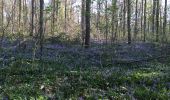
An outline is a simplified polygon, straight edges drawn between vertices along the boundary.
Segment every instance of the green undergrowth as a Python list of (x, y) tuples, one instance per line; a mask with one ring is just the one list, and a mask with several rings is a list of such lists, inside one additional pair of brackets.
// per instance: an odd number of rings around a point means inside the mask
[(125, 99), (130, 100), (134, 99), (145, 100), (153, 100), (157, 99), (162, 100), (168, 100), (170, 97), (170, 76), (169, 74), (170, 70), (170, 66), (169, 68), (170, 63), (163, 64), (156, 61), (150, 62), (143, 64), (115, 65), (111, 65), (114, 67), (96, 67), (90, 66), (85, 68), (83, 67), (70, 67), (60, 63), (56, 62), (33, 61), (20, 59), (12, 62), (6, 67), (0, 68), (0, 98), (4, 98), (6, 97), (12, 99), (21, 100), (25, 99), (26, 100), (34, 100), (35, 98), (38, 100), (46, 100), (50, 98), (62, 100), (63, 99), (73, 99), (84, 98), (88, 100), (109, 99), (115, 99), (120, 100)]

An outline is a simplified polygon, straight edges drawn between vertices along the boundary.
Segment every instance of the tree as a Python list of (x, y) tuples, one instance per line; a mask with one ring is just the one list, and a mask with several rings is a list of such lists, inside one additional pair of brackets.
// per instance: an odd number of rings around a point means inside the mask
[(145, 0), (144, 7), (144, 31), (143, 36), (144, 34), (143, 39), (144, 43), (146, 40), (146, 8), (147, 0)]
[(135, 40), (138, 33), (138, 0), (136, 0), (135, 15), (135, 25), (134, 32), (135, 32), (134, 35)]
[(4, 31), (4, 0), (1, 0), (1, 31), (2, 33), (0, 46), (1, 48), (3, 40), (5, 34)]
[(86, 30), (85, 43), (85, 48), (89, 48), (90, 42), (90, 13), (91, 11), (90, 10), (91, 6), (90, 8), (91, 2), (91, 0), (86, 0)]
[(131, 0), (127, 0), (127, 14), (128, 12), (127, 17), (127, 21), (128, 35), (128, 44), (131, 44)]
[(34, 9), (34, 0), (31, 0), (31, 29), (30, 36), (33, 36), (34, 28), (34, 12), (35, 14)]
[[(22, 1), (20, 0), (19, 1), (18, 5), (19, 7), (18, 11), (19, 9), (19, 14), (18, 18), (19, 16), (18, 21), (18, 27), (19, 39), (22, 39), (21, 38), (21, 15), (22, 11), (21, 13), (22, 7)], [(19, 48), (20, 46), (20, 40), (19, 41)]]
[(105, 0), (105, 33), (106, 45), (108, 41), (108, 4), (107, 0)]
[(56, 7), (56, 3), (55, 2), (57, 1), (53, 0), (51, 2), (52, 8), (52, 12), (51, 25), (51, 34), (54, 35), (54, 34), (55, 24), (54, 26), (55, 22), (55, 17)]
[(65, 18), (64, 16), (65, 20), (64, 27), (64, 31), (67, 32), (67, 0), (65, 0), (65, 7), (64, 14)]
[(156, 9), (156, 42), (160, 41), (159, 40), (159, 7), (160, 9), (159, 4), (159, 0), (157, 0), (156, 3), (157, 8)]
[(82, 5), (81, 10), (81, 25), (82, 39), (82, 45), (84, 45), (85, 33), (86, 29), (85, 31), (85, 0), (82, 0), (82, 2), (81, 7)]
[(127, 15), (126, 6), (126, 0), (123, 0), (124, 7), (123, 8), (123, 36), (125, 36), (126, 30), (126, 13)]
[(141, 30), (141, 37), (142, 39), (143, 29), (143, 12), (144, 14), (143, 9), (144, 7), (143, 6), (144, 0), (140, 1), (142, 2), (141, 5), (141, 28), (140, 26)]
[(115, 25), (115, 21), (116, 11), (117, 7), (116, 6), (117, 0), (112, 0), (112, 9), (111, 22), (111, 27), (112, 39), (112, 43), (115, 39), (116, 41), (116, 36)]
[(43, 40), (44, 36), (43, 32), (43, 28), (44, 18), (43, 20), (44, 16), (43, 12), (44, 10), (44, 0), (40, 0), (39, 3), (40, 1), (40, 9), (39, 22), (39, 35), (40, 43), (39, 41), (40, 45), (40, 53), (42, 57), (43, 44)]
[[(164, 19), (163, 26), (163, 35), (165, 36), (163, 36), (165, 39), (165, 41), (167, 41), (166, 34), (167, 21), (167, 0), (165, 0), (164, 15)], [(164, 41), (164, 39), (162, 40)]]
[(101, 10), (101, 0), (97, 0), (97, 14), (96, 27), (98, 32), (99, 32), (99, 28), (100, 20), (101, 12), (100, 14)]
[(156, 8), (156, 0), (153, 0), (153, 6), (152, 10), (153, 8), (152, 17), (152, 32), (154, 35), (155, 31), (155, 20)]

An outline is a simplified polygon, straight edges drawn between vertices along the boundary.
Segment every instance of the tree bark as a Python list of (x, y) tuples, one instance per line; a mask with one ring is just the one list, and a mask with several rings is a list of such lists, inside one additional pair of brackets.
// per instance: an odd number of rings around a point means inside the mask
[(128, 35), (128, 44), (131, 44), (131, 0), (127, 0), (127, 11), (128, 15), (127, 17), (127, 21)]
[(44, 18), (43, 20), (44, 16), (44, 12), (43, 14), (44, 6), (44, 0), (40, 0), (40, 9), (39, 22), (39, 31), (40, 37), (39, 35), (40, 43), (40, 55), (42, 58), (43, 44), (43, 39), (44, 37), (43, 30)]
[(86, 30), (85, 43), (85, 48), (89, 48), (90, 42), (90, 10), (91, 0), (86, 0)]

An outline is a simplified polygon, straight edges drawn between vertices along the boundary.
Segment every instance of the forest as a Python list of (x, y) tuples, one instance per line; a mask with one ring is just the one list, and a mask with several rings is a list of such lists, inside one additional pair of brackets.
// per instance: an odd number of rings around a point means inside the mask
[(0, 99), (5, 100), (169, 100), (170, 98), (170, 0), (0, 0)]

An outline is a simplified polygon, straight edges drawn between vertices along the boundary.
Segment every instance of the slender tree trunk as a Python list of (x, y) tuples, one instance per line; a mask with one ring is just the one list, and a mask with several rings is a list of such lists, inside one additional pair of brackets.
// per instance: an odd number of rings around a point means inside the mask
[[(116, 40), (116, 36), (115, 25), (115, 18), (117, 10), (116, 12), (116, 6), (117, 0), (112, 0), (112, 13), (111, 24), (111, 28), (112, 38), (112, 42)], [(125, 19), (124, 18), (124, 20), (125, 20)]]
[(135, 25), (134, 32), (135, 32), (134, 35), (135, 40), (137, 38), (138, 30), (138, 0), (136, 0), (136, 4), (135, 13)]
[(31, 3), (31, 29), (30, 36), (33, 36), (34, 32), (34, 15), (35, 13), (34, 10), (35, 12), (34, 8), (35, 10), (34, 6), (34, 2), (35, 4), (34, 0), (32, 0)]
[(11, 6), (12, 10), (11, 21), (12, 26), (11, 24), (11, 33), (14, 34), (14, 29), (15, 23), (14, 23), (16, 15), (15, 13), (16, 5), (15, 7), (16, 3), (17, 0), (14, 0), (12, 7)]
[(20, 47), (21, 35), (21, 14), (22, 6), (22, 2), (23, 1), (19, 0), (19, 14), (18, 18), (19, 16), (18, 21), (18, 28), (19, 40), (19, 49)]
[(64, 11), (65, 15), (64, 13), (65, 19), (64, 28), (65, 34), (67, 31), (67, 0), (65, 0), (65, 13)]
[(5, 34), (4, 29), (4, 0), (1, 0), (1, 5), (2, 3), (1, 8), (1, 33), (2, 31), (1, 42), (0, 47), (1, 47), (3, 43), (2, 44), (4, 37)]
[(143, 36), (144, 34), (143, 39), (144, 43), (146, 40), (146, 18), (147, 14), (146, 16), (146, 10), (147, 0), (145, 0), (144, 9), (144, 31)]
[(100, 18), (101, 13), (100, 15), (101, 7), (101, 0), (97, 0), (97, 16), (96, 27), (98, 32), (99, 30)]
[(142, 0), (141, 7), (141, 37), (142, 39), (143, 31), (143, 7), (144, 9), (143, 4), (143, 0)]
[(153, 0), (153, 6), (152, 19), (152, 32), (154, 35), (155, 31), (155, 19), (156, 7), (156, 0)]
[(126, 1), (128, 0), (124, 0), (124, 4), (123, 13), (123, 37), (125, 37), (126, 31)]
[(156, 42), (160, 41), (159, 40), (159, 7), (160, 9), (159, 4), (159, 0), (157, 0), (157, 4), (155, 5), (157, 5), (156, 14)]
[(43, 14), (44, 6), (44, 0), (40, 0), (40, 9), (39, 22), (39, 30), (40, 38), (39, 36), (40, 42), (40, 54), (42, 58), (43, 44), (44, 35), (43, 31), (44, 17), (44, 12)]
[(107, 11), (108, 5), (107, 0), (105, 2), (105, 33), (106, 45), (108, 42), (108, 9)]
[(85, 30), (86, 32), (85, 27), (85, 2), (86, 4), (85, 0), (82, 0), (82, 4), (80, 5), (82, 5), (81, 10), (81, 25), (82, 39), (82, 45), (84, 45), (85, 37)]
[(51, 1), (52, 5), (52, 12), (51, 25), (51, 34), (54, 35), (54, 34), (55, 24), (54, 26), (55, 22), (55, 14), (56, 10), (55, 12), (56, 6), (55, 8), (56, 4), (55, 6), (55, 0), (53, 0)]
[(90, 13), (91, 11), (90, 10), (91, 6), (90, 8), (91, 2), (91, 0), (86, 0), (86, 30), (85, 43), (85, 48), (89, 48), (90, 42)]
[(127, 11), (128, 15), (127, 17), (127, 21), (128, 35), (128, 44), (131, 44), (131, 0), (127, 0)]
[[(166, 28), (167, 28), (167, 0), (165, 0), (165, 7), (164, 7), (163, 38), (165, 38), (163, 39), (164, 42), (167, 41), (167, 37), (166, 37)], [(165, 39), (165, 40), (164, 40)]]

